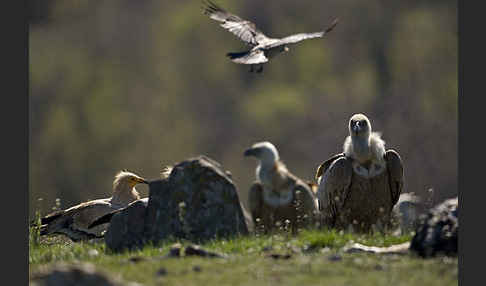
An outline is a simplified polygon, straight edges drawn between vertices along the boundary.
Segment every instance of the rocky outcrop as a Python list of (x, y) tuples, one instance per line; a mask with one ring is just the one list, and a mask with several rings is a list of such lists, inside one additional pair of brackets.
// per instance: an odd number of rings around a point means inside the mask
[(144, 228), (147, 204), (142, 201), (136, 201), (123, 210), (114, 214), (110, 221), (110, 224), (105, 234), (105, 242), (110, 249), (114, 251), (120, 251), (124, 249), (130, 249), (142, 246), (146, 240), (144, 234)]
[(235, 186), (231, 179), (218, 163), (211, 159), (204, 156), (200, 156), (182, 162), (174, 166), (168, 179), (150, 183), (150, 193), (145, 226), (145, 233), (152, 241), (157, 242), (170, 237), (187, 239), (195, 242), (215, 238), (223, 238), (248, 233), (248, 229)]
[(457, 255), (458, 247), (458, 227), (459, 223), (458, 218), (458, 197), (444, 201), (444, 202), (431, 209), (426, 215), (421, 216), (416, 232), (416, 233), (411, 242), (410, 249), (423, 257), (429, 257), (438, 254)]
[(168, 178), (149, 182), (149, 199), (146, 207), (142, 204), (134, 204), (114, 215), (105, 237), (105, 241), (109, 249), (116, 251), (142, 246), (147, 242), (156, 243), (170, 238), (179, 239), (185, 239), (196, 242), (217, 238), (224, 238), (248, 233), (247, 221), (251, 221), (251, 217), (245, 214), (239, 200), (236, 187), (221, 165), (213, 160), (204, 156), (198, 156), (184, 161), (174, 166)]

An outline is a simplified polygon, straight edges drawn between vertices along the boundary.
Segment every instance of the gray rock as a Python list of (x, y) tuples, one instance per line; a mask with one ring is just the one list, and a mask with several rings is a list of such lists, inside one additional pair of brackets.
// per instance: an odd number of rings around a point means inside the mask
[(223, 170), (221, 165), (213, 160), (204, 156), (198, 156), (184, 161), (174, 166), (168, 178), (150, 182), (148, 203), (146, 207), (143, 203), (135, 203), (113, 215), (110, 225), (105, 235), (105, 241), (109, 249), (116, 251), (141, 247), (148, 242), (156, 244), (166, 239), (185, 239), (195, 242), (199, 242), (215, 238), (227, 238), (242, 234), (248, 234), (247, 222), (251, 222), (251, 218), (245, 213), (238, 197), (237, 190), (227, 171)]
[(204, 156), (200, 156), (182, 162), (174, 166), (168, 179), (150, 183), (150, 191), (145, 228), (146, 235), (155, 243), (170, 237), (187, 239), (196, 242), (216, 238), (223, 238), (248, 233), (245, 217), (241, 207), (236, 188), (231, 179), (222, 168), (220, 164), (211, 159)]
[(114, 251), (120, 251), (126, 249), (131, 249), (143, 246), (146, 240), (144, 234), (144, 226), (147, 207), (143, 201), (136, 201), (124, 209), (114, 214), (111, 219), (110, 224), (105, 234), (105, 242), (108, 248)]
[(72, 264), (72, 265), (61, 263), (33, 274), (29, 284), (33, 286), (80, 286), (84, 285), (95, 286), (141, 286), (137, 283), (126, 283), (103, 272), (97, 271), (94, 265), (89, 263), (77, 264)]
[(416, 233), (411, 242), (410, 249), (423, 257), (427, 257), (434, 256), (440, 253), (448, 255), (457, 255), (458, 247), (457, 245), (458, 241), (458, 197), (444, 201), (444, 202), (431, 209), (426, 215), (421, 216), (419, 224), (416, 230)]

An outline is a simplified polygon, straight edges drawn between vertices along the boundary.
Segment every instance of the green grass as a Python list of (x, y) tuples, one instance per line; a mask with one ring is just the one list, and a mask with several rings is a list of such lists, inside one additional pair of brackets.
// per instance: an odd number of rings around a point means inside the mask
[[(57, 262), (89, 262), (95, 264), (98, 269), (120, 276), (125, 280), (152, 285), (265, 285), (458, 285), (458, 271), (457, 258), (440, 257), (429, 259), (424, 259), (411, 255), (383, 255), (363, 253), (346, 254), (342, 252), (342, 247), (351, 242), (358, 242), (365, 245), (384, 246), (410, 241), (411, 235), (395, 236), (378, 234), (370, 235), (360, 235), (331, 231), (305, 230), (295, 237), (284, 233), (272, 235), (251, 236), (225, 240), (211, 241), (201, 245), (205, 249), (227, 254), (227, 259), (217, 258), (186, 257), (180, 258), (162, 258), (168, 253), (171, 243), (167, 243), (156, 246), (147, 246), (140, 250), (115, 254), (109, 251), (102, 240), (95, 242), (83, 242), (75, 243), (61, 236), (43, 237), (39, 238), (31, 235), (29, 257), (30, 275), (39, 269)], [(266, 255), (270, 253), (291, 254), (290, 259), (274, 259)], [(141, 261), (137, 262), (130, 261), (134, 257), (142, 257)], [(179, 241), (184, 247), (190, 242)], [(166, 274), (157, 275), (162, 268)], [(98, 254), (93, 256), (94, 249)]]

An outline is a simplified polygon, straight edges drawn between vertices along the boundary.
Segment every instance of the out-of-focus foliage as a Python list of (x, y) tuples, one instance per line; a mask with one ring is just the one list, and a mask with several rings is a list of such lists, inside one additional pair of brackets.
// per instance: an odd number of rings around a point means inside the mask
[[(109, 196), (113, 177), (118, 170), (126, 168), (148, 178), (157, 178), (162, 167), (199, 154), (205, 154), (222, 163), (232, 173), (243, 203), (247, 202), (247, 191), (255, 175), (256, 161), (243, 157), (243, 150), (255, 141), (268, 140), (274, 143), (291, 171), (304, 179), (311, 180), (319, 163), (333, 154), (341, 151), (349, 117), (358, 111), (368, 115), (375, 130), (382, 131), (388, 147), (398, 150), (404, 162), (406, 180), (405, 189), (425, 196), (429, 188), (434, 188), (434, 203), (457, 194), (457, 1), (417, 1), (356, 0), (336, 1), (287, 0), (271, 1), (216, 1), (222, 6), (246, 19), (252, 20), (269, 36), (279, 37), (294, 33), (319, 31), (336, 17), (340, 19), (338, 27), (323, 39), (310, 40), (289, 48), (290, 52), (276, 58), (266, 66), (263, 74), (249, 74), (249, 67), (232, 63), (225, 56), (225, 52), (246, 50), (243, 43), (201, 13), (201, 1), (60, 0), (38, 1), (31, 0), (30, 55), (30, 215), (38, 208), (45, 214), (59, 197), (64, 208), (84, 200)], [(147, 187), (139, 186), (142, 195), (147, 195)]]

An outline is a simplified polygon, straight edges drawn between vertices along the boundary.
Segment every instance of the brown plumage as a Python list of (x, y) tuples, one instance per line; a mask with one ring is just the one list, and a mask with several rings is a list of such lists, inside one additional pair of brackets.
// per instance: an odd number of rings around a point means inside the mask
[(316, 178), (319, 182), (318, 195), (324, 226), (340, 228), (351, 228), (356, 231), (367, 232), (374, 226), (381, 228), (389, 225), (391, 212), (398, 200), (403, 188), (403, 166), (399, 154), (393, 150), (385, 150), (384, 146), (385, 142), (381, 139), (379, 133), (371, 132), (371, 125), (367, 117), (361, 114), (357, 114), (350, 119), (349, 126), (350, 135), (346, 140), (344, 146), (344, 152), (333, 156), (320, 165), (316, 173)]
[[(44, 235), (56, 233), (66, 235), (74, 241), (76, 241), (100, 237), (107, 227), (106, 223), (95, 228), (88, 229), (91, 223), (104, 215), (118, 209), (125, 207), (130, 203), (141, 198), (134, 186), (139, 183), (149, 184), (145, 179), (133, 173), (126, 171), (121, 171), (115, 177), (113, 184), (113, 193), (112, 197), (108, 198), (94, 200), (82, 203), (64, 210), (57, 211), (47, 215), (41, 219), (40, 234)], [(31, 222), (31, 226), (35, 226), (35, 222)]]
[(261, 142), (255, 144), (244, 153), (245, 156), (255, 156), (261, 161), (256, 170), (257, 181), (251, 186), (249, 193), (249, 208), (256, 227), (263, 225), (265, 232), (273, 229), (278, 220), (283, 225), (288, 219), (293, 233), (296, 233), (299, 227), (303, 227), (314, 221), (318, 211), (317, 199), (310, 185), (306, 183), (288, 171), (285, 165), (280, 161), (278, 153), (274, 145), (269, 142)]
[(253, 22), (243, 19), (238, 16), (227, 11), (210, 1), (206, 1), (204, 9), (204, 14), (208, 15), (211, 19), (221, 22), (222, 27), (235, 35), (252, 48), (248, 51), (235, 53), (228, 53), (227, 56), (234, 62), (240, 64), (247, 64), (251, 65), (250, 73), (254, 71), (253, 66), (258, 64), (259, 68), (256, 72), (262, 72), (264, 63), (268, 62), (273, 57), (281, 53), (289, 51), (288, 45), (297, 43), (303, 40), (322, 37), (333, 29), (338, 24), (336, 18), (329, 27), (323, 31), (311, 33), (302, 33), (296, 34), (279, 39), (267, 37), (264, 33), (259, 30)]

